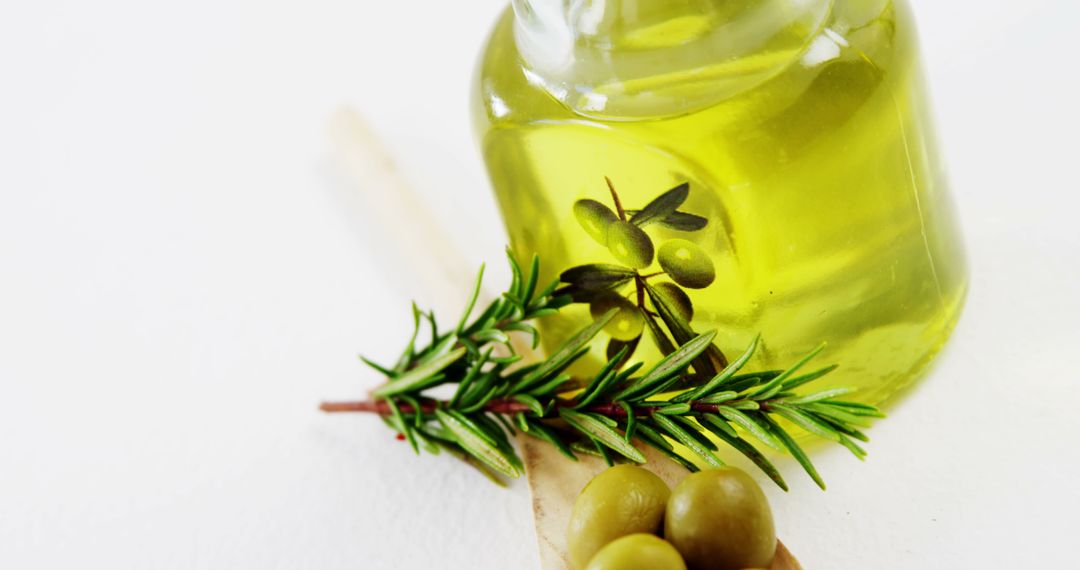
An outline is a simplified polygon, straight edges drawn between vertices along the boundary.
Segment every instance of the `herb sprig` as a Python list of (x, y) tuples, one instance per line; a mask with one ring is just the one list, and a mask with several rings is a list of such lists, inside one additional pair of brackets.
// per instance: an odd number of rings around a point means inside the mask
[[(528, 321), (554, 313), (572, 301), (568, 295), (556, 294), (557, 281), (538, 290), (539, 260), (535, 255), (526, 272), (508, 252), (513, 279), (508, 290), (473, 317), (483, 275), (482, 267), (465, 312), (452, 329), (441, 331), (434, 314), (413, 306), (414, 332), (394, 367), (363, 361), (388, 379), (366, 401), (322, 404), (324, 412), (374, 412), (418, 453), (447, 451), (478, 468), (497, 483), (501, 476), (516, 478), (525, 470), (510, 438), (519, 432), (551, 444), (571, 461), (581, 454), (597, 455), (610, 464), (618, 461), (645, 462), (640, 446), (650, 446), (693, 472), (701, 465), (723, 466), (715, 452), (724, 444), (750, 459), (782, 489), (789, 488), (776, 467), (759, 449), (761, 445), (789, 453), (822, 489), (826, 486), (805, 452), (788, 430), (792, 426), (843, 445), (861, 460), (866, 454), (858, 442), (869, 441), (862, 429), (883, 415), (876, 407), (843, 399), (851, 389), (806, 390), (807, 386), (829, 373), (835, 365), (805, 372), (806, 364), (822, 350), (821, 346), (784, 370), (742, 372), (760, 342), (756, 338), (742, 354), (713, 375), (692, 374), (689, 367), (713, 346), (715, 331), (695, 335), (653, 364), (626, 362), (632, 347), (621, 346), (591, 378), (575, 380), (564, 371), (589, 351), (588, 344), (619, 312), (613, 308), (576, 333), (542, 361), (527, 363), (515, 350), (511, 335), (525, 334), (536, 348), (541, 333)], [(432, 388), (453, 386), (452, 397), (441, 399), (431, 396)], [(425, 343), (418, 342), (424, 323), (431, 336)], [(687, 459), (675, 445), (686, 448), (694, 460)]]

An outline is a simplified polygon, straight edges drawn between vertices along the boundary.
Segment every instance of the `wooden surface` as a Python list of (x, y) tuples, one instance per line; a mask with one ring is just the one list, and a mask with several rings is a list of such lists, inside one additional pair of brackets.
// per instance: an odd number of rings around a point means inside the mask
[[(542, 570), (566, 570), (570, 567), (567, 555), (566, 531), (574, 501), (579, 493), (592, 478), (607, 467), (599, 458), (582, 456), (578, 462), (569, 461), (550, 445), (530, 437), (519, 437), (518, 441), (525, 463), (530, 489)], [(648, 447), (642, 446), (648, 461), (644, 467), (655, 473), (672, 488), (687, 475), (686, 470)], [(778, 544), (776, 557), (770, 570), (801, 570), (801, 566), (782, 544)]]

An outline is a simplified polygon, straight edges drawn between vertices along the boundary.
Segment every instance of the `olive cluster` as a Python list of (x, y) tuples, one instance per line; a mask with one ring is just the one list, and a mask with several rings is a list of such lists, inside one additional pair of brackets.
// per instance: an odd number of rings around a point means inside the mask
[[(585, 232), (609, 251), (617, 264), (591, 264), (575, 267), (563, 273), (560, 279), (568, 285), (561, 291), (570, 295), (574, 302), (589, 304), (592, 317), (597, 319), (615, 308), (616, 313), (605, 328), (614, 343), (608, 352), (614, 352), (628, 344), (633, 350), (647, 325), (660, 348), (669, 353), (670, 348), (684, 343), (694, 336), (688, 324), (693, 318), (693, 305), (685, 289), (702, 289), (714, 283), (716, 272), (712, 260), (698, 245), (687, 239), (669, 239), (657, 247), (644, 229), (654, 224), (681, 232), (693, 232), (703, 229), (708, 223), (706, 218), (678, 210), (689, 196), (689, 185), (684, 183), (663, 193), (639, 210), (624, 210), (613, 185), (608, 181), (615, 209), (593, 199), (578, 199), (573, 208), (575, 216)], [(653, 265), (655, 259), (662, 271), (647, 274), (640, 273)], [(672, 280), (656, 283), (650, 279), (663, 275)], [(635, 287), (628, 297), (624, 290), (631, 284)], [(667, 327), (667, 334), (660, 327), (657, 318)], [(651, 309), (644, 304), (647, 296), (652, 303)], [(723, 360), (717, 349), (715, 356), (718, 361)], [(697, 371), (706, 374), (713, 370), (707, 369)]]
[(609, 469), (594, 478), (582, 491), (575, 503), (569, 527), (568, 544), (572, 566), (577, 570), (749, 570), (770, 567), (776, 550), (776, 538), (771, 511), (763, 492), (753, 479), (740, 470), (730, 467), (707, 470), (689, 475), (672, 490), (656, 475), (638, 466), (620, 465)]

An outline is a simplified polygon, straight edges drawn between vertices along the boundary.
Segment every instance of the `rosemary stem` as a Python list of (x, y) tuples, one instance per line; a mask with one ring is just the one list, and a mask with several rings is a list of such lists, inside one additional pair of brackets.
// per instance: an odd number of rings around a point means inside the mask
[[(319, 405), (320, 410), (329, 413), (356, 412), (377, 414), (387, 416), (392, 414), (392, 410), (384, 400), (366, 400), (364, 401), (326, 402)], [(483, 409), (488, 412), (498, 414), (512, 414), (531, 411), (529, 406), (515, 400), (493, 399)], [(626, 410), (617, 403), (586, 406), (585, 411), (615, 418), (626, 418)], [(691, 410), (700, 413), (718, 413), (719, 404), (691, 403)], [(421, 413), (433, 413), (440, 403), (435, 401), (425, 401), (420, 403)], [(655, 406), (641, 406), (638, 411), (638, 416), (645, 417), (651, 415), (656, 408)], [(411, 404), (401, 403), (397, 405), (402, 413), (408, 414), (416, 412)], [(573, 406), (576, 402), (570, 400), (556, 404), (556, 408)], [(766, 403), (762, 402), (764, 408)]]

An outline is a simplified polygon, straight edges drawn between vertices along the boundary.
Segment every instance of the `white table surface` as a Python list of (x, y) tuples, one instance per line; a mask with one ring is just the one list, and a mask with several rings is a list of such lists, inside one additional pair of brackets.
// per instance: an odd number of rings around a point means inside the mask
[[(459, 245), (498, 266), (504, 238), (469, 128), (468, 88), (476, 53), (503, 0), (386, 2), (313, 0), (306, 2), (5, 1), (0, 12), (0, 568), (274, 569), (311, 568), (534, 568), (536, 561), (527, 488), (495, 489), (449, 458), (415, 457), (372, 417), (324, 416), (313, 409), (320, 399), (356, 397), (375, 382), (354, 355), (391, 356), (405, 339), (409, 282), (381, 276), (391, 269), (376, 237), (348, 207), (349, 184), (331, 158), (325, 122), (340, 105), (351, 104), (371, 118), (416, 187), (459, 232)], [(970, 254), (973, 286), (960, 328), (927, 382), (872, 431), (869, 460), (861, 465), (840, 449), (815, 457), (831, 488), (821, 494), (788, 463), (792, 492), (771, 494), (780, 532), (808, 569), (1025, 568), (1076, 567), (1072, 544), (1080, 523), (1080, 419), (1080, 263), (1077, 47), (1080, 10), (1071, 0), (916, 1), (932, 91)]]

